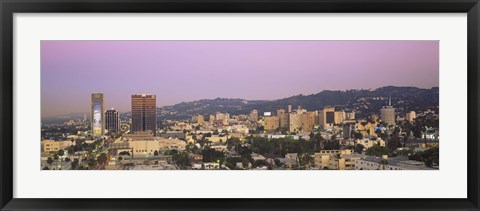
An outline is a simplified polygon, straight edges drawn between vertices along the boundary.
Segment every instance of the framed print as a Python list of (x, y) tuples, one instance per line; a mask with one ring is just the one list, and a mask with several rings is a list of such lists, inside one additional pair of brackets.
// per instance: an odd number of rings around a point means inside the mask
[(73, 209), (95, 210), (120, 209), (191, 210), (200, 209), (288, 210), (421, 209), (478, 210), (478, 44), (478, 1), (336, 1), (196, 1), (47, 1), (2, 1), (2, 42), (1, 183), (1, 210), (34, 210)]

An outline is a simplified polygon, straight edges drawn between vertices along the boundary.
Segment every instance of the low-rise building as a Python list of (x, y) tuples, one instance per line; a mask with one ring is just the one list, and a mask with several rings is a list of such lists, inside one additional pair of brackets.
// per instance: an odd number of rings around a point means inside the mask
[(315, 166), (320, 169), (328, 169), (347, 170), (351, 170), (355, 169), (355, 160), (360, 159), (362, 155), (352, 153), (354, 151), (350, 149), (343, 149), (341, 150), (322, 150), (314, 155)]
[(355, 160), (355, 170), (435, 170), (432, 168), (428, 167), (422, 162), (412, 160), (408, 160), (408, 158), (400, 156), (398, 157), (389, 158), (386, 156), (382, 157), (366, 156), (361, 159)]

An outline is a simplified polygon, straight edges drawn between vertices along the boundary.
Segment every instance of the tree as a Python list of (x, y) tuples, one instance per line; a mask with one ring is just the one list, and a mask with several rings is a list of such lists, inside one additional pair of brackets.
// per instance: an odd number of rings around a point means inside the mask
[(58, 154), (55, 154), (54, 157), (54, 161), (55, 159), (56, 166), (58, 166), (58, 162), (59, 158)]
[(336, 154), (335, 157), (337, 161), (337, 169), (340, 170), (340, 160), (342, 156), (340, 155), (342, 154)]
[(306, 154), (299, 154), (298, 156), (300, 165), (305, 167), (306, 168), (307, 168), (314, 164), (314, 158), (311, 156), (305, 153)]
[(78, 166), (79, 162), (78, 158), (74, 158), (74, 159), (71, 164), (71, 168), (72, 170), (76, 170)]
[(66, 159), (65, 157), (65, 162), (70, 162), (71, 160), (71, 159), (67, 157)]
[(362, 144), (356, 144), (355, 149), (354, 147), (354, 151), (360, 154), (362, 154), (364, 147)]
[(61, 157), (62, 156), (65, 154), (64, 150), (59, 150), (57, 153), (57, 155)]
[(355, 139), (363, 139), (363, 137), (361, 133), (359, 132), (354, 132), (353, 135)]
[(396, 134), (393, 134), (389, 140), (388, 139), (387, 146), (390, 151), (391, 152), (395, 151), (397, 148), (401, 146), (401, 143), (400, 143), (398, 134), (394, 133)]
[(372, 155), (377, 157), (381, 157), (383, 155), (388, 155), (388, 149), (384, 147), (379, 145), (380, 144), (377, 144), (367, 149), (365, 152), (366, 155)]
[(340, 148), (339, 142), (334, 140), (330, 141), (324, 141), (324, 150), (339, 150)]
[(52, 169), (51, 166), (54, 161), (53, 160), (51, 157), (48, 157), (47, 162), (49, 165), (51, 170)]
[(253, 166), (256, 167), (265, 166), (269, 166), (269, 163), (265, 160), (255, 160)]
[(380, 162), (381, 166), (382, 164), (383, 169), (384, 171), (387, 164), (388, 166), (388, 160), (384, 159), (383, 158)]
[(434, 147), (434, 148), (429, 149), (422, 152), (418, 152), (413, 154), (414, 155), (409, 156), (409, 159), (418, 161), (423, 162), (424, 162), (426, 166), (431, 167), (438, 165), (439, 165), (439, 149), (438, 147)]
[(180, 166), (180, 168), (185, 169), (185, 167), (190, 166), (190, 160), (187, 153), (185, 152), (180, 152), (182, 153), (177, 153), (173, 154), (172, 159), (176, 164)]
[(100, 164), (104, 163), (107, 159), (107, 157), (105, 153), (101, 153), (101, 155), (97, 157), (97, 162)]
[(97, 165), (97, 161), (95, 159), (91, 158), (89, 160), (88, 158), (87, 165), (88, 165), (90, 169), (92, 169)]
[(158, 156), (159, 154), (158, 150), (155, 150), (154, 152), (154, 156)]
[(127, 151), (123, 151), (119, 153), (119, 155), (123, 155), (130, 156), (130, 153)]
[(278, 159), (274, 159), (275, 165), (278, 167), (280, 167), (282, 164), (280, 160)]

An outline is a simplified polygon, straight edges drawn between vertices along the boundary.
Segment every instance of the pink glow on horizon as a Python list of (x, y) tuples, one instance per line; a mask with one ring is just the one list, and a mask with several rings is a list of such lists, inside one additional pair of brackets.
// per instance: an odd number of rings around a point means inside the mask
[(412, 86), (424, 88), (439, 86), (439, 41), (41, 41), (41, 79), (42, 117), (90, 111), (90, 93), (104, 92), (106, 108), (114, 107), (120, 111), (130, 111), (130, 95), (136, 93), (149, 93), (157, 95), (157, 106), (172, 105), (180, 102), (221, 97), (253, 100), (260, 99), (269, 100), (283, 98), (301, 94), (307, 95), (317, 93), (323, 90), (344, 90), (349, 89), (376, 88), (384, 86)]

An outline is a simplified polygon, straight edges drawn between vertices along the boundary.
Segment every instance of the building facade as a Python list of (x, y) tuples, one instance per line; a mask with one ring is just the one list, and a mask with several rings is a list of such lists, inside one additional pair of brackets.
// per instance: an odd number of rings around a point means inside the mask
[(255, 110), (255, 109), (251, 111), (249, 117), (250, 121), (254, 122), (258, 121), (258, 110)]
[(105, 114), (106, 125), (106, 129), (108, 133), (118, 133), (120, 130), (120, 121), (119, 112), (118, 112), (112, 108), (111, 110), (107, 110)]
[(104, 135), (105, 130), (104, 99), (103, 93), (93, 93), (91, 96), (91, 132), (93, 136), (100, 136)]
[(381, 119), (384, 122), (390, 125), (395, 125), (396, 121), (395, 116), (395, 109), (391, 104), (391, 99), (390, 97), (388, 106), (386, 106), (382, 107), (380, 111)]
[(326, 107), (322, 110), (320, 110), (318, 115), (319, 117), (319, 125), (320, 129), (332, 129), (335, 122), (335, 109), (332, 107)]
[(313, 131), (315, 122), (315, 112), (305, 112), (304, 114), (303, 112), (302, 125), (302, 130), (305, 132), (309, 132)]
[(132, 121), (131, 130), (132, 132), (143, 131), (151, 131), (155, 136), (157, 127), (156, 120), (156, 95), (140, 94), (136, 94), (131, 96)]
[(385, 106), (380, 110), (381, 120), (384, 122), (390, 125), (395, 125), (396, 120), (395, 117), (395, 108), (394, 108), (391, 106)]
[(415, 120), (416, 116), (416, 115), (415, 111), (411, 111), (406, 113), (406, 117), (405, 119), (410, 122), (413, 122)]
[(302, 123), (302, 114), (297, 113), (295, 112), (291, 112), (293, 113), (289, 113), (289, 132), (297, 132), (301, 131)]
[(279, 120), (278, 116), (267, 116), (269, 117), (265, 117), (265, 124), (264, 129), (268, 131), (277, 130), (275, 129), (279, 128)]

